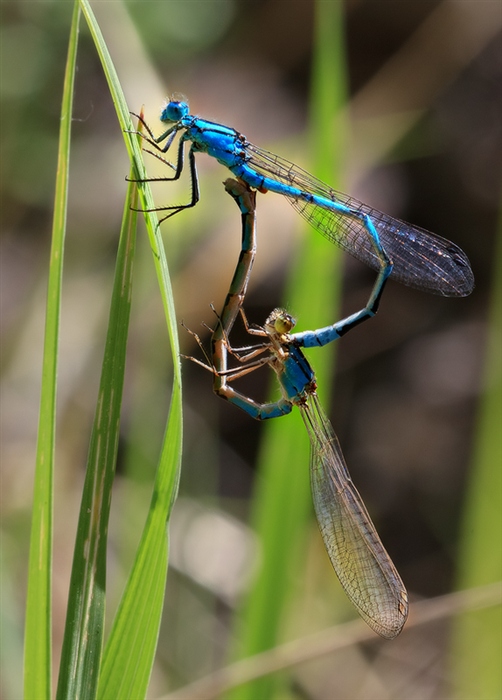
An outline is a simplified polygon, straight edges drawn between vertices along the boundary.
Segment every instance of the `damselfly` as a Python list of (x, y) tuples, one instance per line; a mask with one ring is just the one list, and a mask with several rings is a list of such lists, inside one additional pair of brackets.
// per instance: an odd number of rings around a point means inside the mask
[[(206, 355), (207, 363), (190, 358), (213, 373), (215, 392), (256, 419), (261, 420), (287, 415), (296, 405), (300, 411), (311, 442), (310, 474), (313, 499), (317, 518), (324, 544), (336, 573), (346, 593), (368, 625), (381, 636), (391, 639), (399, 634), (407, 618), (408, 602), (406, 590), (396, 569), (382, 544), (363, 502), (349, 475), (336, 435), (318, 400), (314, 372), (300, 348), (326, 345), (376, 313), (385, 282), (392, 270), (392, 264), (382, 250), (378, 276), (367, 305), (364, 309), (335, 324), (319, 330), (292, 334), (295, 320), (284, 309), (275, 309), (261, 328), (250, 328), (241, 309), (256, 249), (255, 196), (244, 183), (227, 179), (226, 188), (241, 208), (243, 224), (242, 235), (243, 246), (228, 295), (212, 336), (210, 357)], [(263, 366), (269, 366), (275, 371), (282, 390), (282, 398), (273, 403), (259, 403), (230, 386), (230, 382)], [(249, 333), (262, 339), (258, 345), (237, 349), (230, 347), (229, 335), (240, 310)], [(228, 354), (240, 361), (241, 365), (228, 370)], [(202, 349), (202, 344), (197, 335), (193, 333)]]
[[(149, 151), (175, 171), (172, 177), (150, 178), (158, 181), (177, 180), (183, 171), (185, 142), (192, 142), (188, 154), (191, 179), (191, 200), (187, 204), (158, 207), (156, 211), (167, 212), (164, 219), (186, 208), (193, 207), (199, 200), (199, 186), (194, 153), (203, 152), (213, 157), (251, 187), (263, 192), (269, 191), (284, 195), (299, 213), (323, 235), (355, 257), (375, 269), (380, 269), (380, 254), (383, 248), (394, 264), (393, 278), (411, 287), (446, 296), (467, 296), (474, 288), (474, 279), (468, 258), (457, 245), (426, 230), (391, 217), (333, 189), (291, 162), (250, 143), (245, 136), (234, 129), (190, 114), (188, 102), (172, 98), (161, 112), (160, 120), (171, 126), (156, 138), (148, 125), (143, 124), (150, 135), (141, 134), (156, 151)], [(161, 155), (168, 152), (178, 132), (182, 132), (175, 165)]]

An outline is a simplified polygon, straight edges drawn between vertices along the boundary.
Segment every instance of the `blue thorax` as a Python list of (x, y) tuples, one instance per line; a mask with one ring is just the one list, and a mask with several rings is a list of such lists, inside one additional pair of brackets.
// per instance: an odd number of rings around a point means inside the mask
[(300, 403), (312, 393), (315, 378), (314, 371), (301, 351), (293, 342), (287, 346), (288, 357), (280, 364), (280, 369), (274, 366), (280, 383), (286, 398), (295, 404)]

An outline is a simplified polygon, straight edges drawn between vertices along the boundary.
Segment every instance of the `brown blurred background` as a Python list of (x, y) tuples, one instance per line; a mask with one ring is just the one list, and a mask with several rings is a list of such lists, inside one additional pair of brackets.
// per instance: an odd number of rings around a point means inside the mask
[[(373, 1), (353, 0), (345, 3), (347, 63), (351, 126), (344, 189), (370, 205), (452, 239), (469, 254), (476, 280), (475, 292), (467, 299), (442, 299), (389, 283), (377, 319), (348, 335), (340, 344), (331, 418), (352, 474), (413, 597), (429, 597), (449, 591), (454, 583), (456, 548), (480, 392), (500, 190), (502, 42), (500, 2)], [(1, 241), (2, 534), (7, 673), (3, 672), (5, 697), (17, 697), (21, 675), (23, 609), (37, 424), (45, 300), (61, 95), (72, 3), (26, 3), (2, 2), (1, 51), (2, 236)], [(92, 3), (133, 111), (144, 105), (151, 128), (160, 133), (159, 108), (169, 92), (184, 92), (193, 112), (237, 128), (253, 142), (308, 167), (306, 139), (314, 7), (312, 0), (228, 0), (200, 2), (163, 2)], [(55, 644), (60, 644), (77, 512), (98, 382), (116, 248), (129, 165), (122, 138), (94, 46), (82, 22), (76, 86), (62, 321), (55, 518)], [(224, 514), (245, 518), (261, 426), (212, 395), (209, 375), (185, 362), (185, 445), (179, 522), (205, 511), (211, 493), (211, 514), (247, 537), (245, 527)], [(139, 238), (127, 382), (124, 397), (123, 447), (118, 466), (117, 504), (128, 488), (143, 489), (146, 508), (169, 400), (168, 340), (145, 232)], [(201, 178), (201, 204), (164, 225), (164, 236), (179, 317), (204, 336), (201, 321), (211, 323), (210, 302), (222, 305), (238, 252), (240, 218), (220, 183), (228, 173), (203, 155), (197, 161)], [(196, 619), (201, 654), (163, 638), (153, 686), (158, 692), (195, 678), (221, 662), (222, 630), (246, 574), (220, 584), (177, 553), (175, 527), (166, 611), (170, 628), (185, 629)], [(273, 195), (259, 198), (259, 252), (246, 305), (248, 318), (259, 324), (279, 302), (288, 262), (299, 235), (306, 235), (291, 207)], [(351, 313), (365, 303), (374, 275), (358, 263), (346, 259), (342, 313)], [(130, 517), (129, 545), (115, 543), (116, 597), (145, 515), (141, 509)], [(186, 200), (189, 186), (186, 180), (178, 186), (157, 185), (154, 193), (159, 204)], [(435, 668), (436, 677), (421, 686), (420, 698), (440, 697), (441, 669)], [(180, 331), (182, 352), (196, 353), (191, 337)], [(253, 378), (253, 391), (264, 397), (268, 378)], [(150, 160), (146, 166), (155, 175), (159, 166)], [(308, 319), (301, 318), (297, 329), (308, 329)], [(360, 697), (389, 697), (372, 691)]]

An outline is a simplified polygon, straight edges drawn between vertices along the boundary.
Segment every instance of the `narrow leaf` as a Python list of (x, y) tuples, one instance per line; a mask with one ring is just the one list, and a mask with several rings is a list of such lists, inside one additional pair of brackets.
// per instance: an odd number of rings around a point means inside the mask
[(56, 184), (48, 285), (41, 393), (30, 546), (25, 631), (24, 669), (24, 694), (26, 698), (49, 699), (52, 695), (51, 669), (52, 665), (51, 644), (52, 607), (51, 600), (53, 522), (53, 484), (55, 441), (57, 373), (64, 244), (67, 212), (71, 125), (78, 35), (79, 7), (76, 1), (72, 19), (63, 90)]

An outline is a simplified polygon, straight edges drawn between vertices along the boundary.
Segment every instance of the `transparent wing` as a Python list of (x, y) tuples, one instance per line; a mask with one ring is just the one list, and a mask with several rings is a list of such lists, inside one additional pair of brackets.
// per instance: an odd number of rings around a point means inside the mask
[(408, 599), (406, 590), (399, 575), (381, 541), (359, 494), (351, 480), (335, 433), (314, 393), (308, 399), (308, 403), (299, 407), (311, 441), (311, 484), (316, 515), (325, 546), (336, 573), (346, 593), (370, 627), (384, 638), (392, 639), (399, 634), (407, 618), (408, 612)]
[[(453, 243), (432, 233), (389, 216), (331, 188), (304, 170), (283, 158), (251, 144), (247, 144), (246, 151), (249, 156), (248, 162), (259, 174), (276, 179), (284, 184), (296, 187), (308, 194), (314, 194), (344, 205), (356, 214), (365, 214), (370, 217), (378, 232), (382, 244), (394, 265), (392, 277), (407, 285), (421, 290), (446, 296), (467, 296), (474, 288), (474, 279), (468, 258), (462, 250)], [(287, 197), (294, 208), (313, 226), (326, 237), (366, 264), (377, 270), (382, 267), (363, 222), (358, 218), (310, 203), (299, 198)]]

